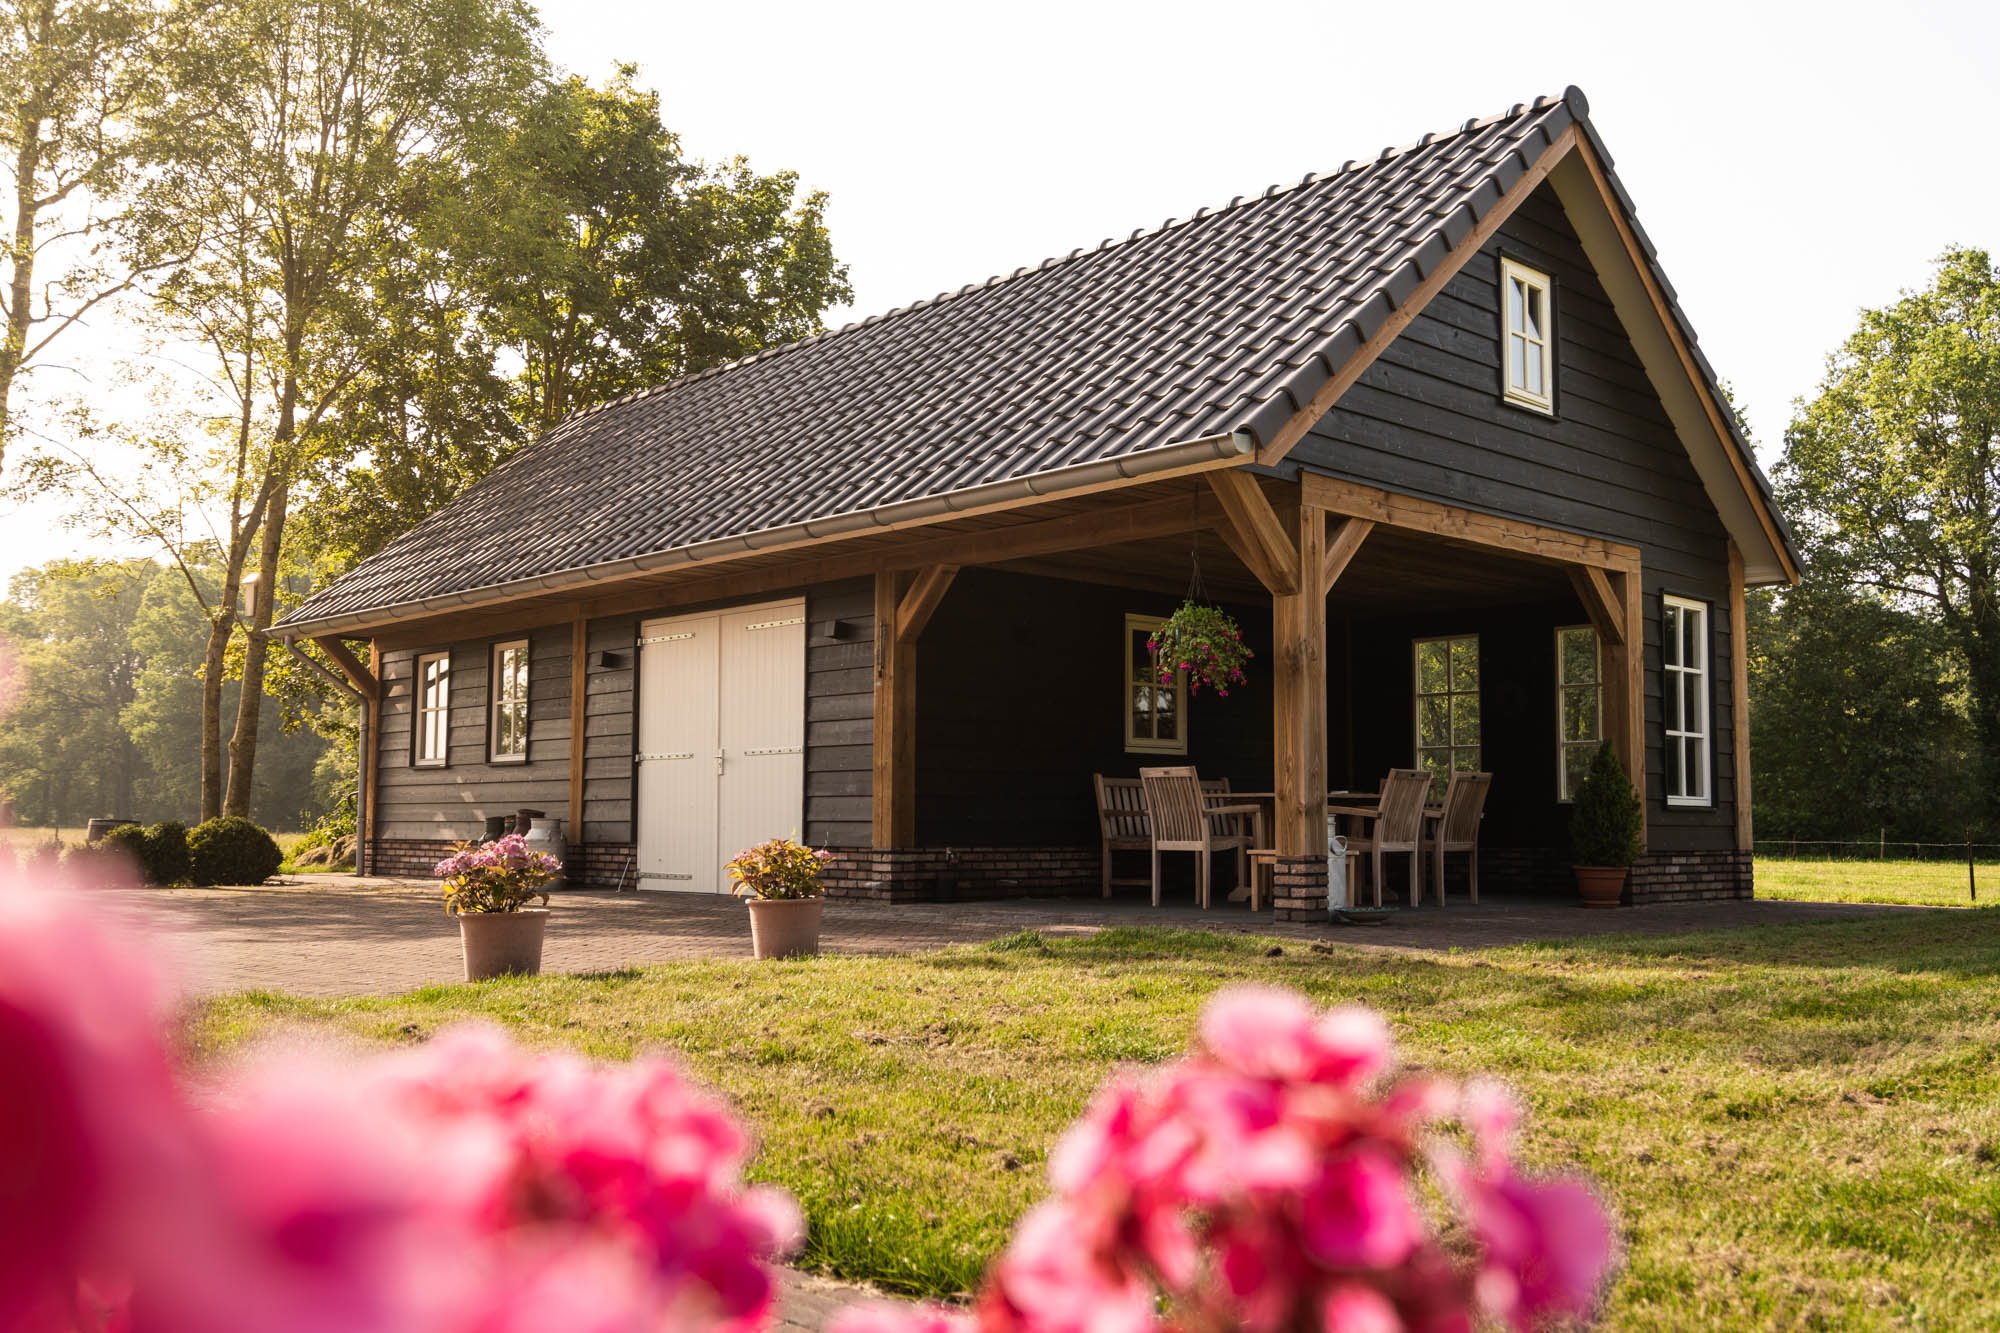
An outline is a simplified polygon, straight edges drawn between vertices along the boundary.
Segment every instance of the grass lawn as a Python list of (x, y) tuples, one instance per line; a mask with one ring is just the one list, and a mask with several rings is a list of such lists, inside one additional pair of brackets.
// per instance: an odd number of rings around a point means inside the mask
[(2000, 1112), (2000, 912), (1984, 910), (1649, 938), (1617, 938), (1449, 955), (1353, 951), (1233, 936), (1134, 928), (1054, 942), (1035, 935), (905, 957), (843, 956), (781, 964), (713, 961), (622, 972), (430, 988), (399, 997), (326, 1002), (255, 993), (213, 1000), (191, 1015), (189, 1042), (204, 1059), (276, 1030), (329, 1029), (364, 1043), (406, 1043), (465, 1016), (501, 1021), (530, 1042), (568, 1045), (607, 1059), (665, 1047), (733, 1099), (763, 1139), (754, 1173), (793, 1189), (811, 1217), (808, 1264), (908, 1293), (947, 1295), (968, 1289), (1042, 1185), (1046, 1151), (1106, 1073), (1121, 1061), (1162, 1061), (1182, 1049), (1200, 1001), (1220, 985), (1247, 978), (1289, 984), (1323, 1001), (1362, 998), (1392, 1017), (1409, 1063), (1459, 1073), (1498, 1072), (1532, 1105), (1524, 1156), (1546, 1169), (1580, 1168), (1599, 1180), (1621, 1223), (1630, 1253), (1610, 1300), (1612, 1327), (2000, 1327)]
[[(1755, 891), (1758, 898), (1966, 907), (1970, 905), (1967, 868), (1964, 862), (1881, 860), (1800, 861), (1759, 857), (1755, 865)], [(2000, 904), (2000, 863), (1986, 862), (1976, 868), (1981, 903)]]

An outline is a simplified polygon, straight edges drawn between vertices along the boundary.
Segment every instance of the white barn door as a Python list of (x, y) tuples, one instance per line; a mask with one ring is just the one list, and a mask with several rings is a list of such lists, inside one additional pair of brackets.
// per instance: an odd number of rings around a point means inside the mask
[(640, 888), (726, 894), (730, 887), (723, 866), (734, 853), (769, 837), (796, 836), (802, 819), (805, 662), (802, 600), (644, 622), (641, 627), (638, 738), (638, 860)]

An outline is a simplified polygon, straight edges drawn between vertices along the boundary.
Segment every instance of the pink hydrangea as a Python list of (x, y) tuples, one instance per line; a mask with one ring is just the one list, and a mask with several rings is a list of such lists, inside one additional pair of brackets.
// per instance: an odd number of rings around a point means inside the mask
[[(1242, 987), (1221, 992), (1202, 1011), (1193, 1052), (1173, 1065), (1111, 1079), (1051, 1155), (1052, 1198), (1030, 1213), (995, 1264), (971, 1312), (874, 1308), (836, 1322), (835, 1333), (1125, 1333), (1188, 1329), (1276, 1333), (1319, 1328), (1357, 1333), (1450, 1333), (1500, 1321), (1518, 1328), (1590, 1316), (1613, 1258), (1607, 1215), (1589, 1190), (1573, 1181), (1531, 1181), (1511, 1164), (1513, 1103), (1494, 1085), (1392, 1075), (1393, 1047), (1381, 1017), (1355, 1005), (1320, 1011), (1296, 994), (1272, 988)], [(1457, 1210), (1451, 1227), (1425, 1209), (1420, 1181), (1428, 1173), (1445, 1185)], [(1453, 1119), (1472, 1143), (1468, 1156), (1442, 1132)], [(1449, 1249), (1439, 1237), (1454, 1230), (1464, 1239)]]

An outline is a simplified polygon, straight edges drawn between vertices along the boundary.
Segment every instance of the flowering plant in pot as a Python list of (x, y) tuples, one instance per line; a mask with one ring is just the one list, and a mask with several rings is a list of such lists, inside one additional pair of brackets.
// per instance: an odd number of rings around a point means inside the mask
[(822, 895), (821, 867), (832, 858), (829, 852), (807, 848), (788, 838), (771, 839), (737, 854), (727, 865), (735, 894), (748, 900), (754, 956), (760, 960), (818, 953)]
[(1643, 807), (1611, 745), (1600, 745), (1577, 792), (1570, 820), (1573, 872), (1585, 907), (1607, 908), (1619, 906), (1631, 865), (1642, 855)]
[(1231, 685), (1245, 682), (1242, 666), (1253, 654), (1243, 641), (1240, 629), (1232, 617), (1217, 607), (1189, 599), (1149, 636), (1148, 643), (1162, 684), (1171, 684), (1177, 673), (1186, 672), (1190, 694), (1198, 693), (1204, 684), (1214, 688), (1218, 696), (1227, 696)]
[(459, 918), (467, 981), (477, 981), (508, 973), (538, 974), (548, 913), (545, 908), (529, 908), (527, 904), (538, 897), (545, 905), (549, 897), (543, 886), (562, 875), (562, 863), (554, 857), (531, 849), (520, 835), (512, 834), (483, 844), (467, 841), (454, 844), (453, 854), (435, 865), (434, 874), (443, 880), (447, 911)]

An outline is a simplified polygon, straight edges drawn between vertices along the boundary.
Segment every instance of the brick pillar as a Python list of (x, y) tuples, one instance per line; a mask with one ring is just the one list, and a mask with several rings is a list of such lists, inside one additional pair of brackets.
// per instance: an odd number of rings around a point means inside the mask
[(1275, 861), (1273, 901), (1275, 921), (1326, 923), (1328, 908), (1328, 878), (1325, 858), (1316, 856), (1302, 857), (1280, 855)]

